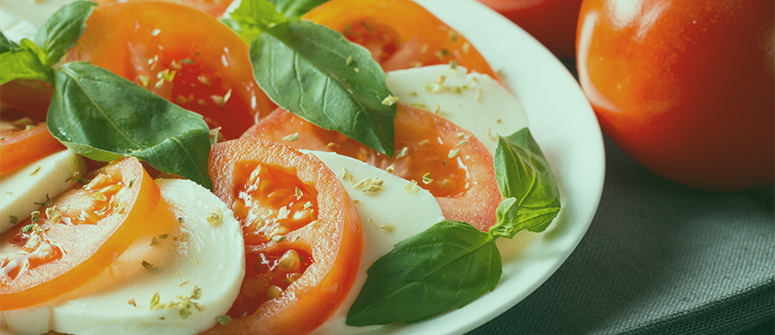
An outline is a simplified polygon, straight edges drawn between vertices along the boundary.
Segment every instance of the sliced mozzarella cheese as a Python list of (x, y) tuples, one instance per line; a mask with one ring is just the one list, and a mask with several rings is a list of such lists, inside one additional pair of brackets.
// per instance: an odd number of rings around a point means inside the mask
[[(172, 209), (169, 225), (148, 227), (148, 232), (123, 254), (99, 277), (71, 296), (88, 291), (88, 294), (66, 301), (58, 301), (47, 306), (2, 312), (7, 328), (17, 334), (41, 334), (51, 329), (58, 332), (80, 334), (194, 334), (210, 328), (216, 323), (217, 316), (226, 314), (238, 294), (244, 274), (244, 243), (240, 226), (227, 206), (209, 191), (191, 181), (170, 179), (157, 181), (164, 199)], [(187, 297), (191, 297), (195, 287), (201, 290), (201, 297), (189, 300), (199, 305), (201, 310), (193, 306), (186, 308), (181, 304), (172, 307), (169, 302), (182, 302)], [(182, 308), (192, 313), (185, 318), (181, 316)], [(210, 219), (215, 212), (219, 217), (213, 224)], [(158, 304), (152, 307), (154, 298), (158, 293)]]
[(14, 225), (14, 221), (21, 222), (30, 216), (31, 212), (37, 210), (46, 200), (47, 195), (52, 198), (75, 184), (77, 180), (77, 176), (85, 172), (86, 168), (82, 158), (73, 151), (68, 149), (48, 156), (0, 178), (0, 231), (4, 232)]
[(509, 90), (487, 75), (476, 73), (466, 74), (467, 69), (459, 65), (453, 69), (450, 65), (436, 65), (389, 72), (386, 77), (386, 85), (400, 101), (422, 107), (436, 113), (472, 132), (493, 154), (497, 144), (497, 135), (508, 136), (528, 125), (527, 116), (519, 101)]
[[(333, 171), (338, 174), (346, 190), (355, 203), (362, 223), (364, 236), (364, 249), (358, 275), (350, 293), (340, 308), (327, 323), (316, 330), (314, 334), (348, 334), (364, 332), (369, 327), (353, 327), (345, 325), (346, 315), (367, 277), (366, 270), (379, 258), (390, 251), (396, 243), (413, 236), (444, 219), (436, 200), (429, 192), (416, 186), (408, 191), (404, 188), (410, 182), (399, 177), (368, 165), (353, 158), (325, 152), (311, 152), (317, 156)], [(363, 192), (363, 187), (357, 187), (358, 183), (368, 178), (382, 179), (382, 190), (375, 192)]]

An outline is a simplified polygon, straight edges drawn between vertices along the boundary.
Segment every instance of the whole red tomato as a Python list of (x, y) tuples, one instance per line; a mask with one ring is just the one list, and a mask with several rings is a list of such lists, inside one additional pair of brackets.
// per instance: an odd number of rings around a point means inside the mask
[(579, 81), (595, 111), (602, 128), (623, 150), (653, 172), (678, 183), (710, 190), (738, 190), (773, 184), (775, 170), (775, 2), (766, 0), (583, 0), (578, 25), (577, 45)]
[(558, 57), (573, 57), (575, 53), (576, 26), (581, 0), (479, 0), (480, 2), (497, 11), (518, 25), (538, 40)]

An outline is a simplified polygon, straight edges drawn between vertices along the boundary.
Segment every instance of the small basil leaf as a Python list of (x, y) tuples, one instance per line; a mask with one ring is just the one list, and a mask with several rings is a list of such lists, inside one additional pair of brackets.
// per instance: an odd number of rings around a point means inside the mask
[(511, 238), (520, 230), (525, 229), (535, 232), (540, 232), (546, 229), (559, 212), (560, 208), (560, 197), (556, 182), (544, 155), (527, 128), (523, 128), (509, 137), (499, 137), (494, 158), (494, 164), (496, 175), (500, 190), (505, 200), (500, 204), (496, 213), (498, 222), (489, 230), (493, 236)]
[(187, 111), (139, 86), (106, 70), (84, 62), (63, 64), (56, 72), (56, 84), (48, 114), (47, 125), (52, 135), (80, 154), (95, 160), (108, 161), (125, 156), (133, 156), (146, 162), (160, 171), (179, 175), (190, 179), (212, 190), (212, 183), (207, 173), (209, 149), (209, 130), (201, 115)]
[(299, 18), (314, 8), (328, 1), (329, 0), (269, 0), (274, 4), (278, 11), (288, 18)]
[(76, 45), (78, 40), (83, 33), (86, 27), (86, 21), (97, 4), (89, 1), (77, 1), (63, 6), (58, 10), (45, 22), (36, 35), (35, 39), (36, 44), (41, 47), (45, 55), (44, 64), (48, 66), (53, 66), (62, 58), (69, 49)]
[(50, 68), (42, 64), (38, 55), (34, 50), (26, 49), (12, 49), (8, 51), (0, 54), (0, 85), (16, 79), (38, 79), (53, 84), (54, 81), (53, 72)]
[(13, 49), (17, 49), (19, 47), (17, 44), (10, 40), (8, 40), (6, 36), (1, 32), (0, 33), (0, 54), (7, 52)]
[(227, 16), (220, 20), (228, 26), (240, 36), (246, 43), (250, 43), (257, 36), (261, 33), (277, 25), (287, 21), (286, 17), (279, 13), (272, 2), (265, 0), (243, 0), (236, 9)]
[(375, 150), (390, 156), (394, 154), (394, 123), (396, 104), (384, 105), (383, 100), (392, 94), (385, 84), (385, 74), (367, 50), (346, 40), (341, 34), (326, 27), (305, 20), (294, 20), (276, 26), (256, 38), (251, 45), (251, 57), (255, 77), (260, 86), (275, 103), (316, 125), (329, 130), (335, 130)]
[(393, 250), (376, 261), (367, 271), (368, 276), (361, 291), (348, 312), (346, 323), (352, 326), (361, 326), (402, 322), (416, 322), (463, 306), (474, 300), (483, 294), (494, 289), (501, 277), (502, 265), (501, 257), (494, 240), (491, 236), (466, 223), (453, 221), (442, 221), (423, 232), (395, 245)]

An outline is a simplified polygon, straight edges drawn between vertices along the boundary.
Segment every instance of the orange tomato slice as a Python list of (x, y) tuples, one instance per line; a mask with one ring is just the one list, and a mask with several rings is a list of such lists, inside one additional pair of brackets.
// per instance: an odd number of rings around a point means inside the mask
[(145, 226), (166, 215), (161, 215), (168, 208), (159, 205), (160, 191), (137, 159), (131, 157), (115, 161), (88, 176), (91, 180), (86, 184), (68, 190), (48, 201), (31, 217), (0, 236), (0, 311), (24, 308), (45, 302), (78, 288), (101, 273), (141, 235)]
[(4, 174), (43, 158), (52, 153), (65, 149), (65, 147), (55, 138), (51, 134), (48, 130), (45, 123), (14, 124), (13, 122), (0, 121), (6, 130), (0, 130), (0, 175)]
[(314, 155), (300, 153), (285, 145), (253, 138), (246, 138), (219, 143), (213, 146), (210, 153), (209, 172), (214, 184), (214, 193), (231, 208), (242, 225), (246, 248), (246, 273), (240, 293), (229, 314), (235, 320), (227, 325), (217, 325), (206, 334), (306, 334), (318, 327), (339, 307), (351, 289), (358, 271), (363, 245), (363, 238), (360, 219), (352, 201), (335, 175)]
[(385, 71), (389, 71), (421, 66), (444, 64), (454, 61), (470, 70), (489, 75), (493, 78), (499, 78), (481, 54), (465, 38), (418, 4), (409, 0), (332, 0), (312, 10), (303, 17), (316, 23), (324, 25), (341, 33), (352, 42), (362, 45), (372, 53), (372, 57), (382, 66)]

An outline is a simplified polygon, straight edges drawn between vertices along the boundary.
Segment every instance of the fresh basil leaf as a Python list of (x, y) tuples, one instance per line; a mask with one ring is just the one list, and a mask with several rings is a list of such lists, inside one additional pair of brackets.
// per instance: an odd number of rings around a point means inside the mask
[(288, 18), (299, 18), (314, 8), (328, 1), (329, 0), (268, 0), (273, 3), (278, 11)]
[(34, 50), (26, 48), (22, 49), (12, 49), (4, 53), (0, 54), (0, 85), (16, 79), (38, 79), (53, 84), (54, 81), (53, 72), (51, 68), (42, 64), (38, 55)]
[(490, 233), (495, 237), (501, 237), (512, 238), (518, 231), (525, 229), (535, 232), (540, 232), (546, 229), (559, 212), (560, 208), (560, 197), (555, 179), (541, 150), (526, 127), (507, 137), (499, 137), (494, 158), (495, 171), (500, 190), (504, 198), (497, 210), (497, 224), (490, 229)]
[(108, 161), (126, 156), (133, 156), (146, 162), (160, 171), (179, 175), (190, 179), (212, 190), (212, 183), (207, 172), (209, 149), (209, 130), (201, 115), (187, 111), (141, 87), (106, 70), (84, 62), (63, 64), (57, 71), (55, 91), (48, 111), (47, 125), (51, 133), (68, 147), (89, 158), (100, 161)]
[(43, 25), (38, 32), (35, 38), (36, 44), (41, 47), (45, 55), (44, 64), (48, 66), (53, 66), (62, 58), (69, 49), (76, 45), (86, 27), (86, 21), (97, 4), (90, 1), (77, 1), (63, 6), (52, 15)]
[(391, 156), (395, 153), (393, 125), (396, 111), (396, 104), (385, 105), (381, 102), (391, 94), (385, 83), (385, 74), (367, 50), (346, 40), (340, 33), (309, 21), (293, 20), (276, 26), (261, 34), (252, 42), (250, 54), (255, 77), (260, 86), (276, 104), (325, 129), (335, 130), (375, 150)]
[(279, 13), (272, 2), (265, 0), (242, 0), (237, 8), (226, 17), (222, 18), (221, 21), (228, 26), (240, 36), (246, 43), (250, 43), (261, 33), (277, 25), (287, 21), (286, 17)]
[(6, 36), (1, 32), (0, 33), (0, 54), (7, 52), (14, 49), (18, 49), (19, 47), (17, 44), (10, 40), (8, 40)]
[(483, 294), (494, 289), (500, 279), (502, 270), (502, 260), (493, 237), (466, 223), (453, 221), (442, 221), (423, 232), (395, 245), (393, 250), (376, 261), (367, 271), (368, 276), (361, 291), (348, 312), (346, 323), (352, 326), (361, 326), (402, 322), (416, 322), (463, 306), (474, 300)]

